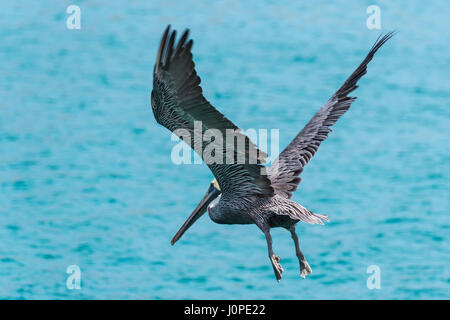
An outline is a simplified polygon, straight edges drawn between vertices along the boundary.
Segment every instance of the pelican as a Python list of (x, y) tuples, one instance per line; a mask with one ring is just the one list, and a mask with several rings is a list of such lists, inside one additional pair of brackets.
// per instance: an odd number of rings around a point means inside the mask
[[(311, 224), (322, 224), (329, 221), (327, 215), (314, 213), (291, 199), (301, 181), (300, 174), (331, 131), (330, 127), (345, 113), (356, 98), (347, 95), (358, 87), (357, 82), (367, 72), (367, 65), (381, 46), (393, 36), (393, 31), (379, 37), (363, 61), (343, 84), (319, 110), (293, 140), (279, 155), (268, 168), (264, 165), (268, 156), (263, 152), (227, 118), (210, 104), (203, 95), (199, 77), (196, 72), (192, 53), (193, 39), (188, 40), (189, 30), (187, 28), (176, 43), (176, 30), (168, 25), (162, 36), (156, 58), (153, 75), (153, 89), (151, 95), (151, 105), (156, 121), (173, 132), (182, 139), (179, 128), (190, 134), (190, 145), (205, 161), (215, 177), (204, 196), (171, 241), (172, 246), (207, 210), (212, 221), (219, 224), (255, 224), (264, 234), (267, 242), (268, 254), (277, 281), (281, 281), (283, 270), (279, 256), (273, 253), (270, 228), (282, 227), (288, 230), (292, 237), (300, 267), (300, 277), (305, 278), (312, 270), (300, 248), (295, 226), (300, 221)], [(206, 161), (208, 157), (195, 146), (195, 135), (212, 128), (226, 136), (226, 130), (235, 130), (237, 138), (244, 139), (246, 148), (242, 151), (234, 147), (234, 141), (223, 143), (223, 160), (226, 153), (232, 152), (231, 161)], [(212, 142), (199, 140), (203, 151)], [(195, 122), (201, 123), (201, 132), (193, 130)], [(244, 162), (237, 160), (238, 156), (245, 157)]]

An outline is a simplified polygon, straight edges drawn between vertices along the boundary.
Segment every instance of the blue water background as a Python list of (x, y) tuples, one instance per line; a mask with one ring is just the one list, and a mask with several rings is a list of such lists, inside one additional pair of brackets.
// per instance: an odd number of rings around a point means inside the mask
[[(19, 299), (369, 299), (450, 299), (449, 192), (449, 119), (450, 109), (449, 2), (440, 1), (289, 1), (143, 1), (23, 1), (17, 0), (0, 2), (0, 298)], [(331, 222), (325, 226), (299, 224), (300, 244), (314, 273), (302, 281), (290, 234), (282, 229), (273, 230), (274, 249), (281, 257), (285, 271), (282, 283), (275, 282), (263, 234), (254, 226), (225, 226), (215, 224), (205, 215), (173, 248), (169, 241), (205, 192), (213, 176), (205, 165), (173, 165), (170, 156), (173, 145), (169, 131), (155, 123), (149, 104), (153, 65), (161, 33), (169, 22), (178, 30), (189, 27), (195, 40), (193, 53), (206, 97), (241, 128), (280, 129), (280, 145), (284, 148), (362, 60), (380, 32), (396, 29), (400, 31), (376, 56), (356, 93), (358, 98), (302, 174), (303, 181), (294, 199), (313, 211), (330, 215)], [(66, 29), (66, 9), (71, 3), (81, 6), (81, 30)], [(382, 30), (366, 29), (366, 8), (372, 4), (380, 5)], [(81, 267), (81, 290), (66, 289), (66, 267), (74, 264)], [(381, 268), (381, 290), (369, 290), (366, 284), (370, 264)]]

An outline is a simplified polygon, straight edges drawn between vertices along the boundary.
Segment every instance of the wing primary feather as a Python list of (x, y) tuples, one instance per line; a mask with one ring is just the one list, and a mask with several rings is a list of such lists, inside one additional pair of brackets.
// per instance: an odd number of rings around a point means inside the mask
[(173, 47), (176, 35), (176, 30), (172, 31), (167, 47), (165, 55), (164, 64), (164, 68), (167, 69), (169, 68), (173, 50)]
[(364, 75), (366, 74), (367, 70), (367, 65), (372, 59), (374, 55), (383, 44), (385, 43), (397, 33), (396, 31), (392, 31), (382, 36), (380, 35), (377, 39), (369, 52), (366, 57), (363, 61), (358, 67), (337, 91), (335, 95), (343, 97), (345, 96), (357, 88), (356, 82)]
[(178, 42), (177, 46), (174, 52), (174, 57), (178, 56), (180, 53), (180, 51), (184, 45), (188, 37), (189, 33), (189, 29), (186, 29), (183, 33), (181, 37)]
[(167, 35), (168, 35), (171, 25), (169, 24), (166, 28), (163, 34), (158, 51), (156, 59), (156, 61), (154, 73), (155, 74), (159, 71), (159, 67), (161, 66), (164, 50), (166, 46)]

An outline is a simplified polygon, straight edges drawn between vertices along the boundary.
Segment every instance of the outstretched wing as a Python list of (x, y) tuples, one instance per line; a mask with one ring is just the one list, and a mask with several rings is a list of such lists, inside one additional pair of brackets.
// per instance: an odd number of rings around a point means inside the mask
[(280, 154), (268, 170), (268, 174), (276, 194), (287, 198), (291, 198), (293, 192), (297, 189), (301, 179), (299, 176), (302, 172), (305, 166), (314, 155), (318, 149), (322, 141), (324, 141), (332, 130), (330, 128), (349, 108), (356, 97), (349, 97), (348, 94), (357, 88), (357, 82), (367, 71), (367, 65), (371, 60), (378, 49), (395, 34), (390, 32), (377, 40), (366, 57), (359, 66), (338, 90), (314, 116), (294, 139)]
[[(169, 129), (191, 146), (202, 158), (210, 168), (218, 182), (223, 194), (236, 196), (252, 194), (263, 195), (273, 195), (273, 189), (261, 163), (266, 160), (267, 155), (261, 151), (251, 142), (249, 138), (241, 133), (239, 128), (213, 107), (204, 97), (200, 85), (200, 79), (196, 72), (191, 51), (193, 41), (188, 39), (189, 29), (184, 32), (175, 47), (176, 31), (170, 32), (170, 24), (164, 32), (157, 55), (153, 77), (153, 89), (151, 97), (152, 108), (157, 122)], [(216, 129), (208, 132), (215, 136), (208, 141), (203, 141), (207, 129)]]

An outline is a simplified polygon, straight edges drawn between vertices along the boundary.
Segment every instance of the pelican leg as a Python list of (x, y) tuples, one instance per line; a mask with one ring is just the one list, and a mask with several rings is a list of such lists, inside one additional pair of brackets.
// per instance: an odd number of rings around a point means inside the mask
[(296, 252), (296, 257), (297, 255), (300, 265), (300, 274), (303, 279), (307, 276), (307, 275), (312, 273), (312, 271), (301, 250), (300, 250), (298, 237), (295, 231), (295, 227), (294, 225), (289, 228), (290, 232), (293, 240), (294, 240)]
[(277, 281), (280, 282), (281, 278), (282, 278), (282, 274), (284, 270), (280, 264), (281, 258), (273, 253), (272, 244), (272, 239), (270, 233), (270, 229), (268, 228), (264, 228), (263, 231), (265, 235), (267, 242), (269, 258), (270, 258), (271, 262)]

